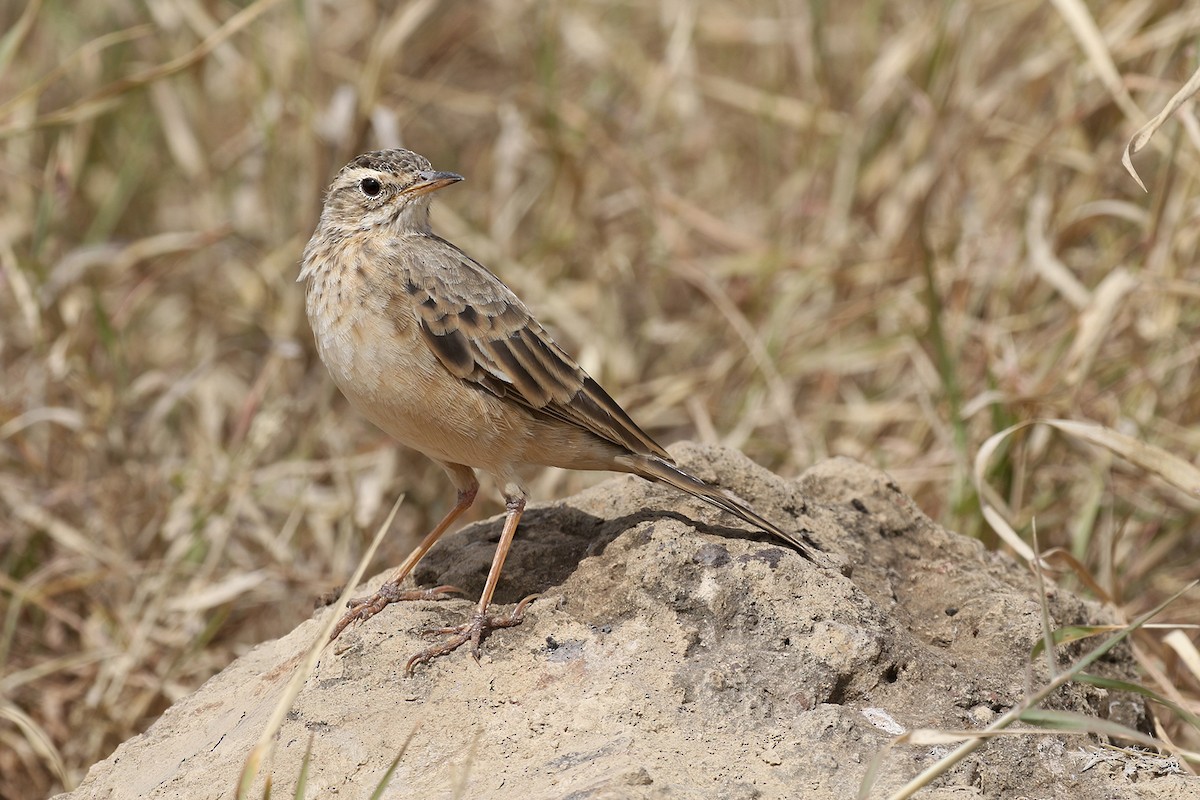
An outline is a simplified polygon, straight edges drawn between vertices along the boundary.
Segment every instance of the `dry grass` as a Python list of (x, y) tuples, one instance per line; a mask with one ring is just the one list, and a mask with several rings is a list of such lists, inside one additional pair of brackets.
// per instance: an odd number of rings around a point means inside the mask
[[(498, 271), (656, 436), (723, 441), (787, 475), (835, 453), (883, 466), (941, 523), (991, 541), (970, 476), (973, 456), (990, 434), (1041, 416), (1100, 423), (1191, 460), (1200, 448), (1198, 152), (1173, 123), (1136, 160), (1151, 192), (1144, 195), (1119, 165), (1125, 141), (1193, 72), (1200, 12), (1168, 2), (1111, 3), (1092, 9), (1111, 71), (1067, 24), (1073, 2), (825, 4), (667, 1), (324, 2), (161, 2), (0, 4), (0, 604), (0, 796), (31, 799), (79, 781), (87, 767), (253, 643), (285, 631), (312, 611), (307, 599), (338, 585), (399, 491), (408, 491), (396, 530), (423, 531), (453, 498), (444, 476), (350, 414), (315, 358), (294, 276), (329, 176), (359, 150), (402, 143), (469, 178), (435, 205), (434, 226)], [(1035, 516), (1043, 545), (1066, 547), (1130, 617), (1197, 576), (1196, 498), (1043, 426), (1015, 438), (993, 460), (989, 480), (1020, 532)], [(1194, 707), (1197, 690), (1173, 650), (1145, 631), (1136, 644), (1150, 674)], [(533, 490), (549, 500), (595, 478), (550, 473)], [(394, 535), (377, 564), (395, 561), (409, 543)], [(1196, 599), (1172, 618), (1200, 622)]]

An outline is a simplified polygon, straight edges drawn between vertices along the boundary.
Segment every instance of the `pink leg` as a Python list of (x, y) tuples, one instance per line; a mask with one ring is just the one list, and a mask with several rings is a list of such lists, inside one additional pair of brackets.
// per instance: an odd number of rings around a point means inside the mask
[(526, 497), (522, 494), (511, 497), (507, 500), (507, 514), (503, 531), (483, 591), (476, 609), (469, 621), (462, 625), (438, 629), (428, 632), (436, 634), (449, 634), (449, 638), (414, 655), (406, 664), (406, 674), (412, 675), (416, 666), (453, 651), (467, 642), (471, 642), (471, 653), (478, 662), (482, 638), (491, 630), (510, 627), (521, 624), (527, 605), (538, 596), (533, 595), (522, 600), (511, 614), (499, 617), (491, 616), (487, 613), (507, 555), (526, 504)]
[(348, 602), (349, 609), (337, 624), (330, 636), (330, 641), (336, 639), (344, 629), (354, 622), (368, 620), (392, 602), (428, 599), (437, 600), (459, 591), (454, 587), (445, 585), (425, 590), (404, 590), (399, 587), (416, 565), (458, 518), (474, 503), (478, 490), (478, 484), (471, 469), (455, 465), (444, 465), (459, 487), (457, 503), (397, 569), (392, 578), (371, 596), (352, 599)]

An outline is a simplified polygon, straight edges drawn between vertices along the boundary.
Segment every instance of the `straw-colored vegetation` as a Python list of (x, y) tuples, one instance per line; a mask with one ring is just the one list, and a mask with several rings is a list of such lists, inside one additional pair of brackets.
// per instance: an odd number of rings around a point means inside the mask
[[(1188, 108), (1136, 157), (1148, 194), (1119, 165), (1125, 141), (1194, 71), (1200, 10), (1174, 2), (855, 3), (535, 0), (374, 2), (33, 1), (0, 5), (0, 796), (30, 799), (78, 782), (88, 766), (254, 643), (287, 630), (312, 612), (310, 599), (339, 586), (399, 491), (409, 495), (375, 566), (392, 563), (453, 499), (448, 481), (428, 461), (399, 452), (347, 408), (313, 355), (296, 267), (331, 173), (360, 150), (403, 143), (469, 179), (437, 197), (434, 226), (503, 276), (644, 426), (664, 441), (688, 437), (731, 444), (785, 475), (837, 453), (882, 466), (939, 522), (996, 544), (971, 477), (974, 457), (988, 437), (1015, 423), (1046, 417), (1101, 424), (1191, 461), (1200, 449), (1200, 280), (1196, 142)], [(1132, 618), (1198, 575), (1197, 500), (1137, 465), (1046, 425), (1010, 437), (987, 462), (991, 500), (1024, 537), (1035, 518), (1041, 546), (1065, 548), (1059, 581), (1101, 594)], [(1198, 685), (1157, 630), (1136, 635), (1148, 685), (1194, 708)], [(548, 474), (533, 487), (535, 500), (559, 497), (597, 476)], [(1200, 600), (1187, 598), (1166, 616), (1200, 622)], [(1187, 729), (1165, 714), (1164, 731), (1195, 747)], [(492, 493), (477, 514), (499, 510)]]

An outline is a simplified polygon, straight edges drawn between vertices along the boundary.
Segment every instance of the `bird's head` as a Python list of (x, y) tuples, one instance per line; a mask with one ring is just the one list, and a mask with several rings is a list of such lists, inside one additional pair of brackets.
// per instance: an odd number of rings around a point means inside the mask
[(327, 230), (367, 230), (379, 227), (390, 227), (398, 233), (429, 232), (429, 194), (464, 179), (459, 174), (434, 170), (426, 158), (409, 150), (392, 149), (369, 152), (357, 157), (339, 172), (327, 192), (320, 225)]

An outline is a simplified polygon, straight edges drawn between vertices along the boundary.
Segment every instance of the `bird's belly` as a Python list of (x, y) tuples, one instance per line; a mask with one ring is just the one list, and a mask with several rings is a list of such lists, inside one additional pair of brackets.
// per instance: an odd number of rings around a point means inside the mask
[[(450, 393), (444, 391), (444, 377), (430, 382), (414, 375), (406, 381), (409, 387), (403, 391), (385, 391), (386, 397), (367, 398), (347, 396), (362, 415), (401, 443), (439, 461), (466, 465), (496, 473), (505, 472), (510, 465), (513, 443), (523, 437), (505, 415), (497, 415), (478, 390)], [(399, 395), (410, 395), (422, 391), (423, 398), (405, 401)]]
[(526, 413), (475, 387), (467, 387), (444, 368), (419, 340), (366, 335), (367, 324), (362, 319), (344, 318), (317, 335), (318, 352), (335, 383), (358, 412), (401, 443), (439, 461), (461, 464), (500, 474), (513, 468), (513, 455), (522, 451), (527, 427), (514, 417)]

